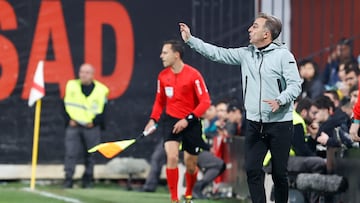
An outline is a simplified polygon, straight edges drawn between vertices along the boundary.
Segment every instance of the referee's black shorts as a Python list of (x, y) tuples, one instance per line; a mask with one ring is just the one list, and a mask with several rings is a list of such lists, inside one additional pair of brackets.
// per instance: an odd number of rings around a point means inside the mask
[(186, 128), (184, 130), (177, 134), (172, 133), (174, 125), (177, 124), (175, 123), (181, 119), (179, 119), (165, 114), (162, 120), (163, 121), (162, 130), (163, 130), (164, 142), (169, 141), (176, 141), (180, 143), (181, 145), (181, 149), (193, 155), (198, 155), (201, 151), (202, 150), (209, 150), (209, 146), (205, 143), (202, 137), (202, 128), (201, 121), (197, 120), (193, 122)]

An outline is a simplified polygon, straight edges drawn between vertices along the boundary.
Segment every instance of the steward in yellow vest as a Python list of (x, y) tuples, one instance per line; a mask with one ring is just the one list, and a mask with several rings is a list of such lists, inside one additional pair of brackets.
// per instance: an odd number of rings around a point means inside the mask
[(84, 94), (83, 90), (87, 88), (82, 87), (80, 79), (74, 79), (76, 80), (71, 80), (67, 82), (64, 101), (66, 111), (70, 118), (70, 119), (76, 121), (80, 125), (85, 126), (90, 123), (93, 123), (94, 118), (98, 115), (103, 113), (105, 104), (106, 104), (107, 100), (106, 98), (109, 92), (109, 90), (106, 86), (99, 82), (95, 80), (93, 82), (93, 88), (89, 95)]
[(104, 128), (104, 110), (107, 100), (107, 96), (109, 93), (109, 89), (104, 85), (94, 79), (94, 67), (89, 64), (84, 64), (80, 66), (79, 79), (69, 80), (66, 86), (64, 101), (65, 111), (67, 126), (65, 132), (65, 154), (64, 167), (65, 175), (64, 188), (73, 188), (73, 177), (79, 154), (83, 155), (85, 169), (82, 178), (82, 187), (85, 188), (92, 187), (93, 181), (93, 172), (95, 161), (92, 154), (87, 153), (87, 149), (89, 149), (100, 143), (101, 128)]

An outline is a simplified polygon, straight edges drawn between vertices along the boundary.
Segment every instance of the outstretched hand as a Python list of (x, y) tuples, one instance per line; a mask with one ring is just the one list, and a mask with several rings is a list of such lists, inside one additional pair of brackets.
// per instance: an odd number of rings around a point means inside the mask
[(180, 28), (180, 32), (183, 40), (185, 41), (183, 42), (187, 42), (191, 36), (190, 28), (184, 23), (179, 23)]

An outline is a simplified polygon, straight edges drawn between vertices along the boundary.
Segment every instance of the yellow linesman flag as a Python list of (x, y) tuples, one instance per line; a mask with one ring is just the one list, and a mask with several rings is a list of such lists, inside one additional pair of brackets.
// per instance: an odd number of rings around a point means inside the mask
[(98, 151), (104, 156), (107, 158), (112, 158), (124, 150), (131, 145), (137, 140), (135, 139), (129, 139), (131, 140), (126, 140), (111, 142), (102, 143), (88, 150), (89, 153), (92, 153)]

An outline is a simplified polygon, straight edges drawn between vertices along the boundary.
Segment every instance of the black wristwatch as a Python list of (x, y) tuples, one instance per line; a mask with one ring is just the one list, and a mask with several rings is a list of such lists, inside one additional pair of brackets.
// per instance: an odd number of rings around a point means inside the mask
[(192, 123), (197, 120), (197, 117), (192, 113), (188, 114), (185, 118), (188, 122), (189, 124)]
[(279, 106), (282, 106), (282, 104), (280, 100), (279, 99), (275, 99), (275, 100)]

